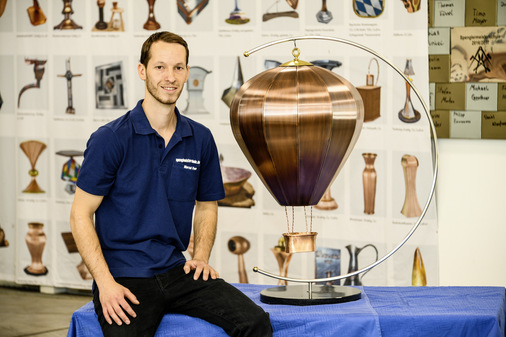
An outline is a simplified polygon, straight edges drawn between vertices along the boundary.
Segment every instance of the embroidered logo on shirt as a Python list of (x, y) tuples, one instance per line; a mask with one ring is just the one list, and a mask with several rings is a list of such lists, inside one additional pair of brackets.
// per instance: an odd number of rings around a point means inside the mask
[(176, 158), (176, 162), (186, 163), (190, 163), (199, 165), (200, 163), (200, 161), (198, 160), (192, 159)]
[[(186, 163), (191, 164), (200, 165), (200, 161), (199, 160), (183, 158), (176, 158), (176, 162), (181, 163)], [(188, 165), (183, 165), (183, 168), (189, 170), (196, 171), (197, 169), (197, 167)]]

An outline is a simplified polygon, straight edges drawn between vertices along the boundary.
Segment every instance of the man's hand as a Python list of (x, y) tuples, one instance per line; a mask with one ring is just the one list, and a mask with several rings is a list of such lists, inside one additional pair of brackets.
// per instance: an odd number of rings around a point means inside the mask
[(130, 324), (130, 321), (125, 312), (129, 314), (130, 316), (135, 318), (136, 314), (125, 298), (126, 298), (132, 303), (137, 305), (139, 302), (134, 294), (127, 288), (115, 282), (99, 288), (100, 300), (104, 316), (107, 322), (112, 325), (113, 321), (118, 325), (122, 325), (123, 323)]
[(198, 280), (198, 279), (202, 273), (203, 280), (206, 281), (208, 280), (209, 276), (213, 279), (215, 279), (219, 277), (219, 275), (217, 271), (216, 271), (209, 265), (205, 262), (200, 260), (196, 260), (194, 259), (186, 262), (183, 268), (186, 274), (190, 273), (191, 270), (195, 270), (194, 276), (194, 280)]

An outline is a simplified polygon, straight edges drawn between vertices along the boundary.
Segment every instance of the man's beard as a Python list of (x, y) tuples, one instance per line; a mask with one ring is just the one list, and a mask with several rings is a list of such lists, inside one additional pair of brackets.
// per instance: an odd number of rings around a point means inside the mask
[(164, 94), (159, 92), (157, 86), (153, 85), (148, 76), (146, 74), (146, 79), (145, 81), (147, 90), (151, 95), (154, 98), (159, 102), (163, 104), (171, 104), (169, 105), (175, 104), (177, 100), (181, 94), (182, 90), (182, 88), (180, 88), (179, 92), (174, 93), (173, 95), (169, 95), (168, 97), (164, 97)]

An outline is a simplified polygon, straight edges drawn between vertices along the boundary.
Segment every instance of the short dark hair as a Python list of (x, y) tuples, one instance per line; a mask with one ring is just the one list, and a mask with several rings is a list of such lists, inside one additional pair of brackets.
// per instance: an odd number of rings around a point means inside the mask
[(180, 36), (176, 34), (166, 31), (160, 31), (162, 32), (157, 32), (153, 34), (143, 43), (141, 51), (140, 60), (140, 64), (141, 62), (146, 68), (151, 56), (150, 51), (151, 46), (154, 42), (161, 41), (168, 43), (176, 43), (181, 45), (185, 48), (186, 52), (186, 64), (188, 64), (189, 56), (189, 50), (187, 42)]

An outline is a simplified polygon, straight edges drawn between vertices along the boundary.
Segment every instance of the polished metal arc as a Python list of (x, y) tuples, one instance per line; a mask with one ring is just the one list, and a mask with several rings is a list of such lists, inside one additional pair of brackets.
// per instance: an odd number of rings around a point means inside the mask
[(322, 36), (301, 36), (277, 40), (264, 44), (244, 53), (246, 57), (257, 51), (270, 46), (286, 42), (290, 42), (300, 40), (323, 40), (341, 43), (353, 46), (363, 50), (377, 57), (387, 64), (399, 74), (409, 85), (414, 93), (422, 104), (423, 110), (428, 120), (432, 137), (433, 171), (433, 179), (431, 185), (430, 192), (421, 214), (411, 229), (399, 244), (388, 253), (375, 262), (357, 271), (343, 275), (328, 278), (312, 279), (302, 279), (279, 276), (263, 270), (255, 266), (253, 271), (272, 278), (286, 281), (304, 283), (329, 282), (339, 280), (357, 275), (366, 272), (380, 264), (386, 260), (401, 248), (413, 234), (419, 226), (422, 220), (427, 212), (435, 192), (438, 172), (439, 150), (437, 140), (436, 130), (428, 108), (420, 93), (412, 83), (412, 81), (397, 67), (391, 62), (375, 51), (367, 47), (355, 42), (339, 38)]

